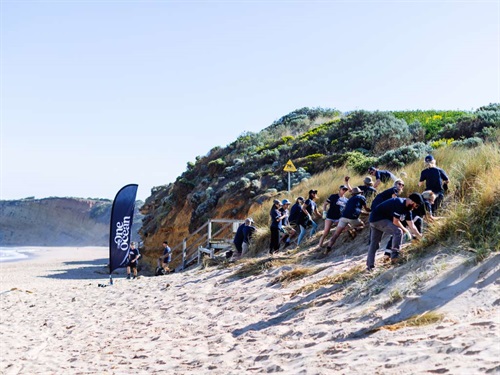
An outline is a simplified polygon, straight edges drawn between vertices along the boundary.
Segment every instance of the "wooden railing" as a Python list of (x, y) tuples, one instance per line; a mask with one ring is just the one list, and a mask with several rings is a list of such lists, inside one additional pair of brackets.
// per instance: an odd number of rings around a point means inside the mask
[[(183, 241), (172, 248), (172, 253), (179, 251), (182, 252), (172, 260), (173, 264), (181, 263), (176, 269), (177, 272), (183, 270), (190, 265), (196, 260), (199, 261), (199, 248), (209, 249), (213, 249), (212, 254), (217, 250), (212, 247), (212, 243), (218, 243), (225, 242), (229, 247), (233, 240), (237, 227), (245, 221), (243, 220), (221, 219), (210, 219), (194, 232), (187, 237), (183, 239)], [(213, 224), (222, 224), (222, 227), (212, 234), (214, 228)], [(201, 234), (201, 231), (206, 228), (206, 232)]]

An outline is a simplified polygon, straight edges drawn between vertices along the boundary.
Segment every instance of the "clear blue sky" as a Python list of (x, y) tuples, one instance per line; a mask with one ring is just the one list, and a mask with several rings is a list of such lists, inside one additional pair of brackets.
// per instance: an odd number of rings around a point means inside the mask
[(204, 155), (214, 146), (225, 146), (245, 131), (260, 131), (285, 114), (303, 106), (336, 108), (340, 110), (462, 109), (469, 110), (500, 100), (500, 1), (160, 1), (113, 1), (73, 0), (47, 1), (0, 0), (1, 76), (1, 199), (58, 196), (113, 198), (122, 185), (139, 183), (138, 199), (146, 199), (152, 187), (173, 182), (198, 155)]

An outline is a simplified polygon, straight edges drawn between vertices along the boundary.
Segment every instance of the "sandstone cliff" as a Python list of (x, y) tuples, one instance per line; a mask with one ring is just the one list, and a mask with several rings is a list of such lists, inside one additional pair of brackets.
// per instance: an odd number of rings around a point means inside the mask
[[(0, 246), (109, 246), (109, 226), (112, 202), (107, 200), (72, 198), (57, 198), (53, 198), (0, 201)], [(142, 216), (138, 212), (134, 218), (133, 232), (136, 236), (131, 239), (135, 242), (139, 240), (137, 233), (142, 224)], [(143, 202), (138, 202), (136, 206), (136, 212), (138, 206)]]

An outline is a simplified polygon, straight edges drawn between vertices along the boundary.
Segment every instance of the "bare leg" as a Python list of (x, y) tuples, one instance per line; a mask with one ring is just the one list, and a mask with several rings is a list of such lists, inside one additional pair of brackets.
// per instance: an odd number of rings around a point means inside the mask
[(325, 240), (329, 233), (332, 223), (332, 221), (330, 220), (325, 220), (324, 229), (323, 233), (319, 241), (319, 247), (323, 247), (323, 241)]

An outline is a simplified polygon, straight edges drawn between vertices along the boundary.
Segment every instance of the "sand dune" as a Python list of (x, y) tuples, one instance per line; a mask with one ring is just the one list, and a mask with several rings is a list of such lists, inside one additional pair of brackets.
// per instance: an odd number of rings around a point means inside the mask
[[(479, 374), (500, 372), (499, 255), (493, 256), (474, 268), (463, 266), (464, 259), (458, 256), (448, 258), (449, 271), (429, 279), (419, 290), (398, 303), (383, 307), (384, 293), (368, 296), (348, 294), (340, 286), (323, 287), (313, 293), (291, 296), (300, 286), (350, 267), (346, 262), (325, 262), (326, 269), (306, 279), (293, 282), (285, 287), (269, 283), (284, 270), (292, 268), (287, 266), (243, 279), (231, 278), (236, 268), (199, 270), (157, 277), (141, 277), (136, 280), (125, 280), (123, 275), (115, 276), (113, 286), (97, 287), (108, 282), (106, 272), (107, 250), (103, 248), (67, 249), (52, 249), (38, 258), (23, 262), (1, 264), (1, 347), (0, 374), (242, 374), (280, 372), (288, 374)], [(445, 319), (435, 324), (392, 331), (379, 328), (427, 311), (439, 311)], [(404, 267), (384, 274), (387, 283), (399, 283)]]

